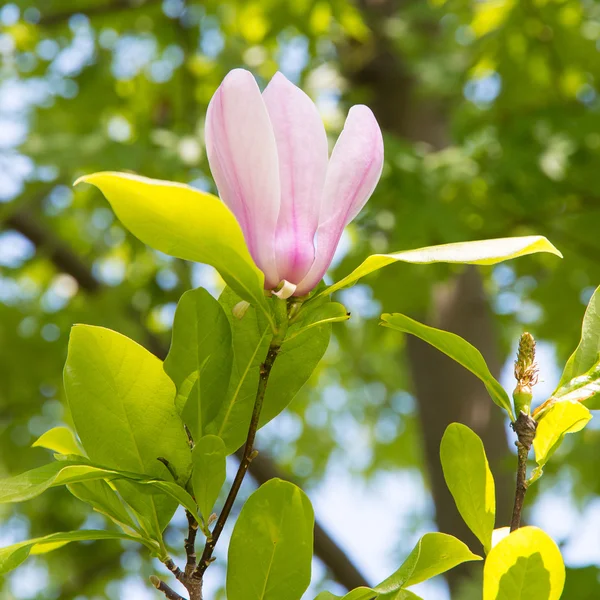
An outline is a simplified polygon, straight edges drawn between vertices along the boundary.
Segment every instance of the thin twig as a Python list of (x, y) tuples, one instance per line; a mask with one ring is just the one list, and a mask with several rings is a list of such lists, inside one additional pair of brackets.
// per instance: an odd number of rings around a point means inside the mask
[(171, 571), (177, 580), (183, 583), (185, 582), (185, 575), (183, 571), (176, 565), (171, 558), (167, 558), (164, 563), (168, 570)]
[(186, 600), (177, 593), (165, 583), (159, 579), (155, 576), (151, 576), (150, 580), (153, 586), (158, 590), (163, 593), (168, 600)]
[(525, 496), (528, 488), (527, 479), (527, 459), (534, 439), (537, 426), (537, 422), (530, 416), (524, 412), (521, 411), (517, 419), (512, 425), (513, 430), (517, 433), (518, 440), (516, 443), (518, 450), (518, 462), (516, 484), (515, 499), (510, 529), (511, 532), (519, 528), (521, 523), (521, 519)]
[(195, 578), (202, 579), (204, 573), (213, 560), (213, 552), (228, 518), (246, 473), (255, 455), (254, 444), (261, 411), (270, 374), (274, 363), (280, 351), (281, 339), (276, 334), (271, 343), (265, 361), (261, 366), (259, 382), (251, 420), (242, 458), (232, 485), (222, 510), (217, 520), (211, 536), (207, 541), (197, 568), (194, 573)]

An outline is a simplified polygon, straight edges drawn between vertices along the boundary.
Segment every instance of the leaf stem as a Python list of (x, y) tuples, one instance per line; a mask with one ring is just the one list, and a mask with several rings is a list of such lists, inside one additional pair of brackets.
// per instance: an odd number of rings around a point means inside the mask
[(201, 557), (193, 576), (195, 578), (201, 580), (208, 566), (214, 561), (213, 554), (216, 545), (223, 530), (250, 464), (257, 453), (254, 449), (254, 443), (259, 425), (259, 421), (267, 386), (272, 369), (286, 335), (288, 322), (287, 302), (273, 296), (273, 305), (277, 326), (264, 361), (260, 367), (259, 382), (248, 432), (243, 452), (238, 469), (222, 510), (218, 518), (211, 535), (207, 540)]
[(534, 439), (537, 426), (537, 422), (529, 415), (521, 410), (517, 420), (510, 425), (517, 435), (518, 439), (515, 443), (518, 450), (518, 457), (515, 499), (510, 529), (511, 533), (521, 526), (521, 519), (524, 503), (525, 496), (528, 488), (527, 475), (527, 462), (529, 453)]

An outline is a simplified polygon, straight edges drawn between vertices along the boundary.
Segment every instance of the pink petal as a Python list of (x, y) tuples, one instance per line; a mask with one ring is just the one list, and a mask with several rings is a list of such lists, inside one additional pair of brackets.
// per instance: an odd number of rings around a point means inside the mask
[(275, 287), (281, 279), (278, 275), (274, 249), (275, 235), (280, 203), (279, 167), (274, 132), (261, 93), (255, 80), (251, 73), (242, 69), (235, 69), (226, 76), (211, 100), (206, 117), (205, 139), (209, 164), (221, 198), (232, 211), (240, 224), (250, 252), (257, 265), (265, 274), (265, 288)]
[(263, 96), (275, 134), (279, 161), (279, 174), (281, 185), (281, 202), (276, 235), (276, 251), (278, 272), (280, 277), (296, 284), (306, 275), (314, 260), (314, 239), (318, 224), (321, 199), (328, 164), (328, 145), (324, 125), (315, 105), (307, 95), (278, 72), (264, 91)]
[(371, 109), (362, 105), (356, 105), (350, 110), (343, 130), (334, 148), (327, 172), (317, 235), (317, 247), (315, 261), (307, 275), (298, 286), (296, 295), (306, 294), (316, 286), (325, 274), (332, 260), (344, 228), (360, 211), (371, 195), (380, 177), (383, 165), (383, 141), (381, 131)]

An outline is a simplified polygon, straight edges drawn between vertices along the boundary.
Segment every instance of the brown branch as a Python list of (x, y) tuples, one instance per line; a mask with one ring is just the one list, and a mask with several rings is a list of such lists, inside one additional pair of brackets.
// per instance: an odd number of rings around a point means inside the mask
[(186, 510), (186, 515), (188, 522), (188, 535), (185, 541), (185, 548), (187, 559), (185, 570), (186, 577), (191, 577), (197, 565), (197, 560), (195, 546), (196, 537), (198, 526), (198, 524), (196, 520), (190, 512)]
[(163, 593), (168, 600), (186, 600), (182, 596), (177, 593), (165, 583), (159, 579), (155, 576), (151, 576), (150, 580), (153, 586), (158, 590)]
[(515, 500), (511, 522), (510, 531), (514, 531), (520, 527), (524, 501), (528, 486), (527, 481), (527, 460), (534, 439), (537, 426), (537, 422), (524, 412), (521, 412), (515, 422), (511, 424), (518, 437), (518, 441), (515, 443), (518, 449), (518, 461), (516, 483)]
[[(92, 295), (96, 295), (104, 291), (104, 285), (96, 279), (87, 265), (69, 246), (52, 231), (39, 222), (31, 212), (21, 211), (9, 216), (0, 225), (18, 231), (30, 240), (38, 249), (46, 252), (48, 257), (58, 270), (72, 276), (83, 290)], [(345, 553), (327, 533), (318, 521), (315, 521), (314, 551), (332, 575), (334, 579), (349, 590), (362, 586), (369, 586), (368, 582)], [(271, 478), (290, 480), (287, 476), (279, 471), (271, 459), (262, 454), (250, 463), (249, 472), (260, 485)], [(155, 355), (162, 359), (167, 355), (167, 349), (162, 341), (142, 326), (140, 316), (132, 311), (132, 316), (144, 330), (148, 346)]]

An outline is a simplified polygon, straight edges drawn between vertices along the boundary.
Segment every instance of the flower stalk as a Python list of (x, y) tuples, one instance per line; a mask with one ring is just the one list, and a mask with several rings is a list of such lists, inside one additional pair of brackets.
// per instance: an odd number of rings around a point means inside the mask
[(531, 417), (532, 388), (538, 381), (538, 369), (535, 360), (535, 340), (530, 333), (525, 332), (521, 336), (514, 371), (515, 378), (517, 382), (513, 395), (515, 410), (517, 417), (511, 426), (517, 435), (517, 468), (515, 498), (510, 528), (511, 532), (520, 527), (524, 501), (528, 486), (527, 479), (527, 462), (529, 453), (534, 440), (538, 422)]

